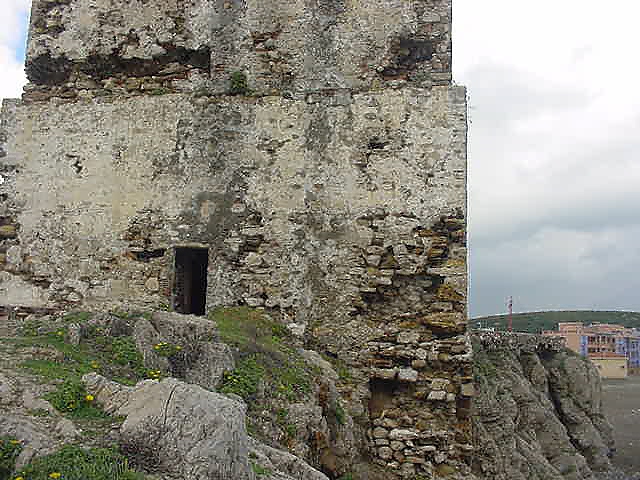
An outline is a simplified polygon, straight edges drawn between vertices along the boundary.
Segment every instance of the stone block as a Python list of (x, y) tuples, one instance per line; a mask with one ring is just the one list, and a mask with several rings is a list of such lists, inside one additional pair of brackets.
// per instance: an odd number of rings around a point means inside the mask
[(476, 395), (475, 385), (472, 383), (465, 383), (461, 385), (460, 390), (461, 395), (467, 397), (472, 397)]
[(398, 369), (392, 368), (394, 369), (383, 369), (379, 368), (377, 369), (373, 369), (372, 372), (372, 377), (377, 378), (389, 380), (395, 379), (395, 378), (398, 373)]
[(394, 429), (387, 434), (391, 440), (403, 441), (419, 439), (419, 435), (415, 431), (407, 429)]
[(389, 436), (389, 432), (387, 429), (380, 427), (375, 427), (372, 434), (374, 438), (375, 439), (386, 438)]
[(12, 225), (4, 225), (0, 226), (0, 238), (16, 238), (17, 236), (17, 230), (16, 226)]
[(378, 453), (379, 457), (386, 460), (390, 460), (393, 456), (394, 453), (392, 449), (388, 447), (385, 446), (378, 449)]
[(433, 391), (431, 392), (430, 392), (427, 398), (428, 400), (435, 401), (443, 401), (447, 398), (447, 393), (444, 391)]
[(415, 370), (411, 368), (401, 368), (398, 372), (398, 379), (399, 381), (408, 382), (416, 382), (418, 378), (418, 372)]

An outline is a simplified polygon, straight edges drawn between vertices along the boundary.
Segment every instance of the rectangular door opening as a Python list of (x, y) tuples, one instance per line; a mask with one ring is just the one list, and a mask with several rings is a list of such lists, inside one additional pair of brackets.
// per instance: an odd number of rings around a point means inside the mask
[(206, 307), (207, 277), (208, 263), (208, 248), (191, 248), (181, 247), (175, 249), (175, 270), (173, 300), (173, 307), (174, 311), (185, 314), (204, 315)]

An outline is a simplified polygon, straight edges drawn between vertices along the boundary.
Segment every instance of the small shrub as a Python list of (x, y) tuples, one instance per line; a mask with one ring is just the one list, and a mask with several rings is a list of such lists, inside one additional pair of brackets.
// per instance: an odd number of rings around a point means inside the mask
[(336, 401), (334, 409), (334, 413), (336, 420), (339, 425), (345, 425), (346, 421), (346, 413), (342, 406), (341, 406), (339, 402)]
[(0, 480), (9, 480), (15, 466), (15, 462), (22, 449), (22, 445), (20, 441), (9, 437), (4, 436), (0, 438)]
[(39, 458), (23, 469), (19, 474), (26, 480), (50, 480), (55, 477), (64, 480), (144, 480), (144, 476), (130, 469), (126, 458), (115, 450), (100, 448), (86, 450), (77, 446), (67, 445), (54, 454)]
[(232, 95), (245, 95), (249, 93), (249, 89), (246, 74), (240, 71), (236, 71), (231, 74), (230, 82), (230, 86), (229, 93)]

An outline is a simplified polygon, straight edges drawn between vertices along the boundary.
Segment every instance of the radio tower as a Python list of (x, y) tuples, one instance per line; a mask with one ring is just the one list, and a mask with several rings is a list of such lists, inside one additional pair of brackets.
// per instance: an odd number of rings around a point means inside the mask
[(508, 304), (507, 302), (508, 310), (508, 331), (511, 332), (513, 331), (513, 298), (511, 295), (508, 299)]

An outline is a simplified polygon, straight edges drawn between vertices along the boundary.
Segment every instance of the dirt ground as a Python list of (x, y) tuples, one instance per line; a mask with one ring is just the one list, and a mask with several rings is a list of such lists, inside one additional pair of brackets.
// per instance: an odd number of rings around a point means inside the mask
[(617, 450), (613, 460), (614, 465), (631, 475), (640, 472), (640, 376), (631, 376), (624, 380), (603, 380), (603, 398), (604, 408), (608, 418), (614, 428), (614, 435)]

